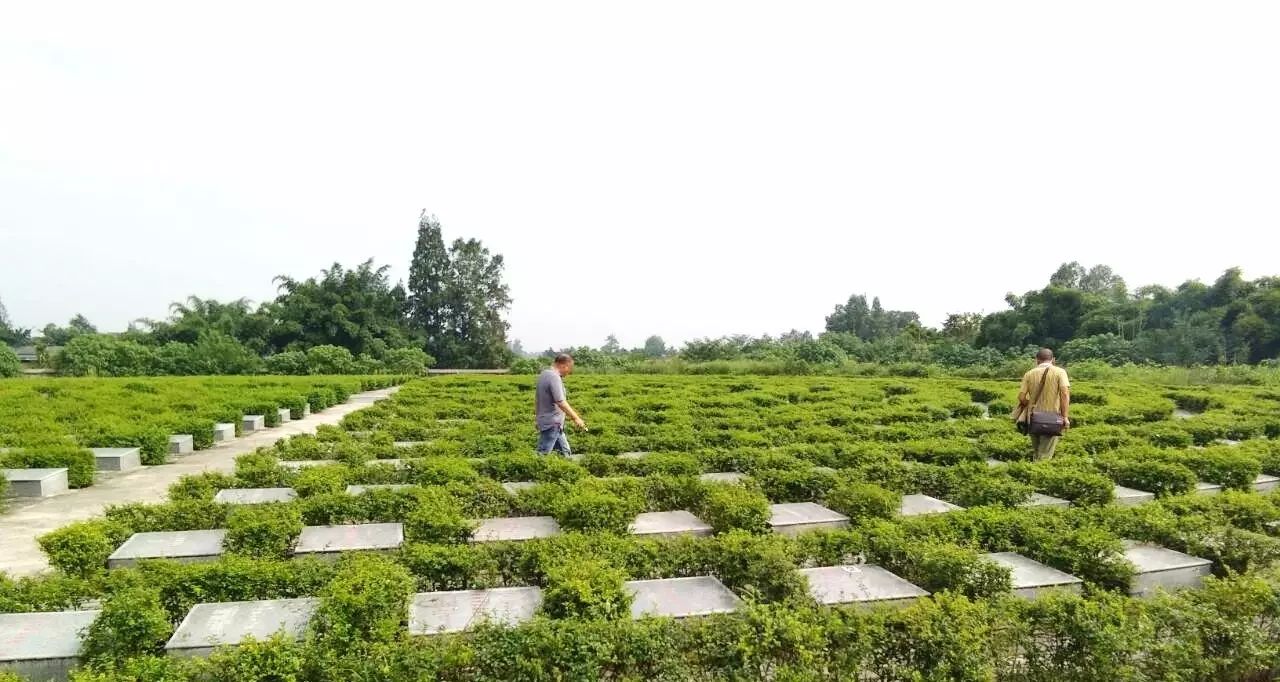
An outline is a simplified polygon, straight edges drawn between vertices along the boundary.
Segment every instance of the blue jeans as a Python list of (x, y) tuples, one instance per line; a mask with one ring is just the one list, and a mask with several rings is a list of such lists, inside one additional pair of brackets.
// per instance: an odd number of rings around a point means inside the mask
[(563, 425), (557, 425), (548, 429), (540, 431), (538, 440), (537, 449), (537, 454), (547, 454), (553, 451), (557, 451), (566, 456), (572, 455), (571, 450), (568, 440), (565, 435)]

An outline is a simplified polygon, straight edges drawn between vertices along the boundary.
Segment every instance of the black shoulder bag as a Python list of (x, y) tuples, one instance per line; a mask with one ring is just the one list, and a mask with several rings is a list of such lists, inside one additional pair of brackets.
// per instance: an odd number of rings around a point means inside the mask
[(1052, 366), (1046, 368), (1042, 375), (1040, 384), (1034, 399), (1028, 406), (1030, 413), (1026, 428), (1026, 432), (1031, 435), (1052, 436), (1061, 436), (1065, 428), (1065, 420), (1060, 413), (1035, 409), (1038, 404), (1043, 393), (1048, 373), (1052, 370)]

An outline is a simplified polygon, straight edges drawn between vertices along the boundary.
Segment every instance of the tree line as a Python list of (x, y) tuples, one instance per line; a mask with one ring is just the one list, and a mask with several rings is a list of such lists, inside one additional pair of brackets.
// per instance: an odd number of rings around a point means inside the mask
[(247, 299), (221, 301), (193, 296), (171, 305), (168, 319), (135, 319), (123, 333), (101, 334), (84, 315), (77, 315), (64, 326), (50, 324), (38, 333), (14, 325), (0, 303), (0, 341), (9, 346), (35, 345), (46, 364), (65, 374), (112, 376), (152, 374), (353, 373), (396, 372), (419, 373), (435, 363), (453, 367), (501, 367), (510, 362), (505, 314), (512, 300), (503, 279), (504, 257), (490, 252), (478, 239), (456, 239), (446, 248), (439, 220), (422, 212), (407, 286), (389, 281), (388, 267), (368, 260), (352, 268), (336, 263), (312, 277), (277, 276), (277, 298), (255, 305)]
[(815, 365), (853, 362), (893, 364), (912, 363), (950, 367), (993, 366), (1013, 360), (1024, 360), (1042, 345), (1054, 348), (1061, 359), (1069, 362), (1093, 360), (1115, 365), (1138, 364), (1177, 366), (1274, 363), (1280, 356), (1280, 277), (1245, 280), (1238, 268), (1229, 269), (1210, 285), (1191, 279), (1173, 289), (1153, 284), (1130, 291), (1124, 280), (1105, 264), (1086, 268), (1076, 261), (1060, 265), (1042, 289), (1005, 296), (1008, 309), (986, 315), (971, 312), (950, 314), (938, 329), (924, 325), (915, 311), (885, 310), (879, 298), (856, 294), (834, 308), (819, 335), (795, 329), (776, 336), (739, 335), (691, 340), (678, 349), (666, 349), (660, 338), (651, 336), (644, 349), (621, 349), (612, 336), (601, 348), (564, 348), (589, 365), (626, 368), (656, 357), (677, 358), (686, 362), (753, 361)]
[[(48, 364), (72, 375), (418, 372), (434, 364), (460, 368), (510, 367), (528, 372), (557, 352), (572, 352), (581, 366), (626, 371), (674, 359), (688, 363), (763, 361), (803, 367), (846, 363), (925, 364), (951, 368), (996, 365), (1026, 358), (1038, 346), (1052, 346), (1064, 361), (1096, 360), (1113, 365), (1146, 364), (1173, 366), (1274, 363), (1280, 355), (1280, 277), (1246, 280), (1237, 268), (1227, 270), (1210, 285), (1192, 279), (1174, 288), (1152, 285), (1131, 289), (1110, 267), (1063, 263), (1040, 289), (1006, 296), (1007, 309), (990, 314), (954, 313), (936, 328), (923, 324), (917, 312), (885, 309), (878, 298), (856, 293), (833, 309), (820, 333), (794, 330), (775, 336), (739, 335), (691, 340), (676, 349), (655, 334), (639, 348), (624, 348), (612, 334), (600, 347), (565, 347), (532, 354), (507, 338), (510, 291), (503, 279), (504, 260), (475, 239), (456, 239), (446, 246), (439, 220), (424, 213), (419, 218), (407, 285), (389, 282), (387, 268), (369, 260), (349, 269), (337, 263), (309, 278), (277, 277), (278, 297), (255, 306), (245, 299), (222, 301), (193, 297), (172, 305), (167, 320), (138, 319), (122, 334), (101, 334), (85, 316), (77, 315), (64, 326), (48, 325), (37, 334), (13, 324), (0, 303), (0, 340), (11, 346), (63, 347)], [(4, 355), (0, 371), (16, 373), (17, 361)]]

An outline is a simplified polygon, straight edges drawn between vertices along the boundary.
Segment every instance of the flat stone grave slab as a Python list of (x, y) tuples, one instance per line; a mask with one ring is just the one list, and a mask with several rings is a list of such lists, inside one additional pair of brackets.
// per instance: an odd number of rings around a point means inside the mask
[(1082, 590), (1082, 580), (1074, 576), (1014, 552), (1001, 552), (986, 554), (987, 558), (1010, 569), (1012, 581), (1012, 593), (1016, 596), (1032, 599), (1046, 592), (1057, 590), (1079, 594)]
[(844, 565), (802, 569), (798, 572), (807, 577), (810, 595), (820, 604), (830, 605), (851, 603), (870, 605), (906, 605), (921, 597), (928, 596), (929, 592), (879, 566), (865, 565)]
[(716, 578), (709, 576), (629, 581), (624, 584), (624, 589), (632, 595), (631, 615), (634, 619), (649, 616), (679, 618), (733, 612), (739, 608), (741, 601)]
[(519, 491), (532, 488), (540, 484), (536, 482), (530, 481), (520, 481), (516, 482), (505, 482), (500, 485), (511, 495), (516, 495)]
[(1157, 588), (1172, 590), (1184, 588), (1199, 588), (1204, 577), (1211, 575), (1211, 561), (1152, 544), (1125, 540), (1124, 545), (1124, 556), (1137, 569), (1130, 587), (1130, 594), (1134, 596), (1149, 596)]
[(1033, 492), (1025, 503), (1023, 503), (1019, 506), (1028, 507), (1070, 507), (1070, 501), (1037, 492)]
[(206, 656), (217, 647), (238, 645), (250, 637), (262, 641), (279, 632), (296, 641), (301, 640), (319, 603), (317, 598), (295, 598), (270, 600), (197, 604), (190, 610), (165, 647), (167, 654), (175, 656)]
[(809, 501), (800, 503), (786, 503), (770, 505), (771, 515), (770, 525), (775, 532), (793, 536), (808, 531), (822, 529), (836, 529), (848, 527), (849, 523), (848, 517)]
[(242, 417), (241, 428), (242, 434), (246, 435), (265, 428), (265, 415), (246, 415)]
[(77, 664), (82, 648), (84, 633), (101, 612), (96, 610), (80, 611), (19, 613), (0, 613), (0, 672), (13, 672), (22, 678), (36, 681), (53, 680), (65, 680)]
[(1134, 489), (1119, 485), (1116, 485), (1113, 492), (1115, 504), (1122, 506), (1134, 506), (1155, 500), (1154, 493)]
[(1193, 493), (1200, 495), (1218, 495), (1222, 490), (1222, 486), (1219, 484), (1215, 484), (1201, 481), (1196, 483)]
[(304, 403), (302, 414), (303, 418), (308, 417), (312, 414), (312, 409), (310, 403)]
[(960, 506), (922, 494), (903, 495), (898, 515), (905, 516), (910, 516), (940, 513), (963, 510)]
[(31, 469), (5, 469), (1, 470), (5, 479), (9, 482), (7, 494), (16, 497), (43, 498), (65, 493), (69, 490), (68, 473), (67, 468), (35, 468)]
[(678, 510), (662, 512), (648, 512), (639, 514), (631, 525), (630, 532), (634, 535), (650, 537), (674, 537), (682, 535), (703, 536), (708, 536), (712, 534), (712, 528), (689, 511)]
[(811, 468), (813, 472), (823, 474), (829, 475), (833, 475), (837, 473), (837, 470), (834, 468), (826, 466), (815, 466)]
[(548, 516), (529, 517), (492, 518), (479, 520), (471, 538), (471, 542), (518, 541), (560, 535), (560, 528), (554, 517)]
[(410, 448), (418, 446), (427, 444), (428, 441), (394, 441), (393, 446), (397, 448)]
[(212, 500), (217, 503), (241, 505), (289, 502), (297, 499), (297, 493), (293, 488), (276, 487), (274, 488), (232, 488), (219, 490)]
[(1255, 479), (1252, 485), (1253, 490), (1257, 492), (1269, 492), (1273, 491), (1280, 486), (1280, 477), (1273, 476), (1268, 474), (1259, 474)]
[(639, 460), (644, 458), (650, 454), (649, 452), (628, 452), (617, 455), (619, 459), (632, 460)]
[(370, 491), (379, 490), (401, 490), (418, 487), (412, 484), (366, 484), (356, 485), (347, 485), (345, 492), (351, 495), (360, 495)]
[(356, 431), (350, 431), (346, 433), (351, 437), (357, 439), (364, 439), (369, 438), (373, 435), (373, 431), (363, 430)]
[(1280, 534), (1280, 520), (1267, 522), (1264, 525), (1264, 526), (1269, 534), (1274, 535)]
[(405, 460), (394, 458), (389, 458), (385, 459), (374, 459), (365, 461), (365, 465), (374, 466), (384, 466), (399, 470), (405, 468)]
[(166, 559), (184, 563), (196, 563), (216, 560), (223, 552), (223, 542), (226, 533), (225, 529), (135, 533), (110, 555), (107, 562), (109, 568), (116, 568), (132, 566), (142, 559)]
[(176, 434), (169, 437), (169, 444), (168, 453), (180, 455), (194, 452), (194, 436), (186, 434)]
[(227, 442), (235, 439), (235, 425), (230, 423), (217, 423), (214, 427), (213, 442)]
[(297, 471), (303, 469), (312, 467), (339, 464), (338, 460), (280, 460), (279, 463), (282, 467)]
[(1006, 466), (1008, 463), (998, 459), (992, 458), (986, 458), (985, 461), (986, 465), (991, 468)]
[(513, 627), (532, 618), (541, 606), (543, 600), (541, 588), (535, 587), (506, 587), (480, 590), (445, 591), (415, 594), (411, 601), (408, 630), (411, 635), (428, 635), (463, 631), (484, 621)]
[(279, 424), (283, 424), (288, 423), (292, 421), (291, 410), (288, 408), (278, 408), (277, 412)]
[(141, 467), (141, 459), (140, 448), (90, 448), (95, 460), (96, 470), (101, 471), (111, 471), (116, 472), (132, 470)]
[(294, 555), (305, 556), (335, 557), (342, 552), (391, 550), (399, 548), (403, 543), (403, 526), (399, 523), (375, 523), (327, 526), (310, 526), (304, 527), (299, 537), (294, 551)]
[(747, 475), (739, 472), (714, 472), (710, 473), (704, 473), (699, 476), (699, 480), (706, 483), (713, 483), (736, 484), (747, 478)]

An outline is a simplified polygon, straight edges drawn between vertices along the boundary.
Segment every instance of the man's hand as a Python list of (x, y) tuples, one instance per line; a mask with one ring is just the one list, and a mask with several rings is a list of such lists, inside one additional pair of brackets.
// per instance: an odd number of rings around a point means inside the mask
[(585, 422), (579, 417), (575, 416), (573, 421), (576, 427), (581, 430), (585, 431), (589, 431), (589, 430)]
[(1069, 418), (1064, 416), (1063, 418), (1064, 420), (1064, 430), (1069, 430), (1071, 427), (1071, 422)]

